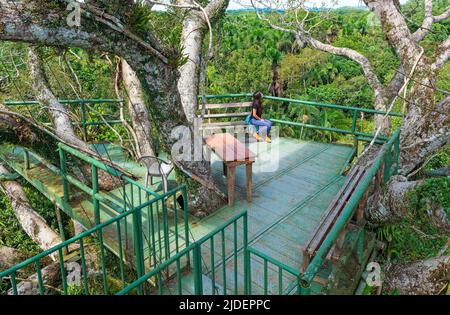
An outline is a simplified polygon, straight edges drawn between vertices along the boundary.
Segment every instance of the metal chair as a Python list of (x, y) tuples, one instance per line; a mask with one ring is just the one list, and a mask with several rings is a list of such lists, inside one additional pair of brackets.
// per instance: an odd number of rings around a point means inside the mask
[(145, 184), (147, 188), (150, 180), (150, 185), (153, 185), (153, 177), (161, 177), (162, 179), (164, 193), (168, 192), (168, 177), (170, 173), (174, 168), (174, 166), (171, 162), (167, 162), (157, 157), (151, 156), (143, 156), (139, 158), (138, 162), (146, 166), (147, 170), (145, 180)]

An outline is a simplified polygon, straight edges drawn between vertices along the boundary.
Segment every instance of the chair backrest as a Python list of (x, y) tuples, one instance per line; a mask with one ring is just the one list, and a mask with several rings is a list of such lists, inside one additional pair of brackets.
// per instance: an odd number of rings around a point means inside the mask
[(145, 165), (149, 174), (158, 175), (162, 173), (161, 165), (163, 162), (162, 160), (156, 157), (152, 156), (142, 156), (139, 160), (140, 163)]

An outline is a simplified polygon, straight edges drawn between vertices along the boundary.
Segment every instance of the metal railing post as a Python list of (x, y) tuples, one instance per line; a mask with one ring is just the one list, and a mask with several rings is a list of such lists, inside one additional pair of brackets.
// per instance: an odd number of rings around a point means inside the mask
[(201, 256), (201, 247), (200, 249), (201, 244), (197, 243), (196, 243), (193, 249), (193, 261), (194, 283), (194, 291), (195, 295), (203, 295), (202, 271)]
[(244, 227), (243, 236), (243, 242), (244, 264), (244, 294), (248, 295), (249, 293), (250, 295), (249, 289), (249, 285), (248, 281), (250, 273), (250, 254), (248, 250), (248, 217), (246, 212), (243, 218), (243, 229)]
[(98, 171), (96, 166), (92, 164), (91, 163), (91, 167), (92, 187), (92, 198), (94, 214), (94, 225), (96, 225), (100, 224), (100, 205), (98, 200), (96, 196), (96, 194), (98, 194), (99, 187), (98, 182)]
[[(133, 243), (135, 250), (135, 262), (137, 274), (138, 279), (142, 277), (145, 273), (144, 260), (143, 246), (142, 235), (142, 220), (141, 209), (137, 208), (132, 214), (133, 236)], [(138, 287), (138, 293), (142, 295), (142, 287), (140, 284)]]
[(390, 178), (391, 174), (391, 146), (387, 146), (384, 158), (384, 170), (383, 179), (384, 183), (388, 182)]
[(357, 115), (358, 113), (355, 109), (353, 112), (352, 125), (351, 130), (352, 134), (355, 134), (357, 122)]
[(63, 195), (64, 193), (63, 200), (65, 205), (68, 205), (69, 197), (69, 187), (67, 177), (66, 158), (64, 150), (60, 147), (59, 149), (60, 165), (63, 189)]
[[(189, 231), (188, 212), (188, 205), (187, 194), (187, 190), (186, 186), (183, 186), (182, 188), (183, 204), (184, 220), (185, 234), (185, 242), (186, 246), (184, 247), (188, 247), (190, 243), (189, 236)], [(188, 251), (187, 256), (188, 265), (190, 262), (190, 255)]]
[[(66, 238), (64, 230), (64, 226), (63, 222), (60, 208), (55, 204), (54, 206), (55, 208), (56, 217), (58, 222), (58, 226), (59, 232), (61, 239), (63, 242), (66, 241)], [(64, 250), (64, 254), (67, 254), (68, 252), (68, 247), (65, 247)]]
[(365, 234), (364, 228), (362, 228), (362, 229), (359, 236), (357, 240), (357, 252), (358, 262), (361, 264), (363, 261), (364, 252)]
[(300, 295), (310, 295), (311, 293), (311, 289), (310, 285), (306, 286), (306, 287), (301, 285), (301, 283), (299, 279), (298, 282), (298, 288), (297, 293)]
[(81, 118), (82, 128), (83, 132), (84, 140), (87, 141), (87, 133), (86, 116), (86, 106), (85, 101), (83, 98), (81, 101)]
[(244, 252), (244, 287), (245, 295), (251, 295), (251, 263), (250, 258), (251, 260), (250, 253), (250, 252), (248, 248), (246, 248)]

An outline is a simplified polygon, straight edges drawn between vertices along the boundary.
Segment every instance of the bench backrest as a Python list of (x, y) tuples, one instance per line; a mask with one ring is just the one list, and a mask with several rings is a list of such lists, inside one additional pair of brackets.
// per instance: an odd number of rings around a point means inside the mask
[[(225, 128), (230, 126), (234, 126), (245, 125), (245, 117), (251, 113), (252, 102), (238, 102), (236, 103), (223, 103), (205, 104), (206, 113), (203, 118), (206, 120), (203, 125), (203, 129)], [(221, 119), (227, 119), (230, 118), (239, 118), (239, 120), (231, 121), (218, 121)], [(226, 112), (216, 113), (215, 111), (220, 109), (228, 111)], [(239, 110), (230, 112), (229, 109), (246, 109), (245, 111)], [(202, 104), (199, 104), (199, 110), (202, 110)]]
[(303, 260), (302, 271), (305, 271), (311, 261), (322, 244), (331, 229), (344, 209), (353, 193), (364, 176), (366, 172), (365, 168), (356, 165), (348, 175), (347, 179), (342, 187), (336, 196), (322, 215), (319, 221), (303, 248)]

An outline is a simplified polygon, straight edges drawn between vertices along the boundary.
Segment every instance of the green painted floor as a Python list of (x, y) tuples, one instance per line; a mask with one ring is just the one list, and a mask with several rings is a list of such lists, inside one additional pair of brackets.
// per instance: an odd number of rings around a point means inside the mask
[[(247, 203), (245, 197), (245, 167), (238, 167), (236, 172), (237, 200), (234, 207), (225, 206), (191, 227), (191, 236), (196, 241), (219, 225), (245, 209), (248, 213), (248, 237), (250, 246), (293, 268), (298, 270), (302, 261), (301, 249), (309, 234), (318, 222), (320, 217), (340, 188), (345, 179), (340, 173), (352, 151), (351, 147), (338, 145), (302, 141), (280, 137), (271, 144), (251, 142), (249, 148), (258, 155), (253, 170), (254, 191), (252, 203)], [(228, 291), (233, 292), (236, 279), (233, 272), (237, 270), (238, 292), (243, 294), (243, 253), (240, 249), (235, 262), (233, 252), (234, 246), (231, 228), (226, 235), (225, 254), (223, 255), (220, 236), (214, 243), (214, 257), (216, 294), (223, 294), (224, 280)], [(253, 255), (251, 260), (252, 294), (262, 294), (264, 283), (263, 275), (264, 271), (262, 261)], [(212, 294), (212, 262), (209, 243), (202, 247), (204, 282), (204, 289), (206, 293)], [(279, 291), (278, 269), (269, 264), (267, 273), (269, 293), (276, 295)], [(213, 154), (212, 163), (215, 177), (225, 192), (226, 179), (222, 174), (222, 162)], [(282, 292), (287, 292), (292, 285), (293, 277), (284, 273), (281, 283)], [(193, 284), (189, 276), (184, 282), (185, 294), (193, 293)], [(238, 246), (242, 248), (242, 233), (238, 233)], [(224, 276), (222, 259), (225, 255), (226, 260)]]
[[(225, 206), (202, 220), (191, 219), (190, 223), (191, 241), (195, 241), (212, 231), (218, 226), (244, 210), (248, 211), (248, 237), (250, 246), (297, 270), (302, 260), (301, 249), (308, 236), (345, 180), (340, 173), (351, 154), (352, 148), (348, 146), (302, 141), (286, 138), (278, 138), (271, 144), (251, 141), (249, 147), (257, 156), (253, 169), (253, 201), (249, 205), (245, 198), (245, 166), (238, 167), (236, 171), (236, 201), (234, 207)], [(224, 244), (218, 236), (213, 239), (215, 257), (211, 257), (210, 242), (206, 243), (201, 247), (205, 294), (212, 293), (212, 283), (214, 278), (215, 293), (221, 294), (225, 285), (228, 292), (237, 286), (239, 293), (243, 293), (243, 256), (242, 252), (243, 236), (241, 222), (237, 226), (238, 247), (234, 248), (232, 226), (226, 231)], [(10, 165), (50, 199), (58, 201), (62, 198), (61, 178), (32, 157), (30, 170), (23, 170), (23, 154), (20, 148), (12, 150), (0, 149), (0, 156)], [(143, 175), (146, 170), (135, 162), (126, 158), (120, 150), (109, 148), (107, 154), (104, 146), (98, 145), (96, 149), (136, 175)], [(67, 213), (88, 227), (92, 225), (92, 204), (89, 196), (79, 198), (76, 204), (72, 204), (73, 213)], [(281, 285), (278, 276), (278, 271), (270, 264), (267, 270), (269, 293), (276, 294), (280, 288), (284, 292), (289, 291), (294, 277), (283, 273)], [(263, 263), (252, 255), (252, 294), (263, 293)], [(222, 174), (222, 163), (213, 153), (212, 158), (213, 175), (222, 189), (226, 191), (226, 179)], [(193, 293), (193, 276), (189, 273), (183, 276), (183, 293)], [(116, 215), (112, 210), (104, 208), (102, 212), (102, 221)], [(120, 188), (106, 193), (117, 199), (123, 198)], [(171, 294), (174, 289), (170, 283), (165, 289), (165, 293)], [(162, 189), (157, 181), (152, 188), (156, 191)], [(115, 244), (110, 244), (109, 248), (115, 251)], [(144, 225), (147, 220), (144, 213)], [(181, 228), (179, 236), (184, 232)], [(235, 257), (234, 251), (239, 252)], [(214, 264), (214, 277), (212, 270)]]

